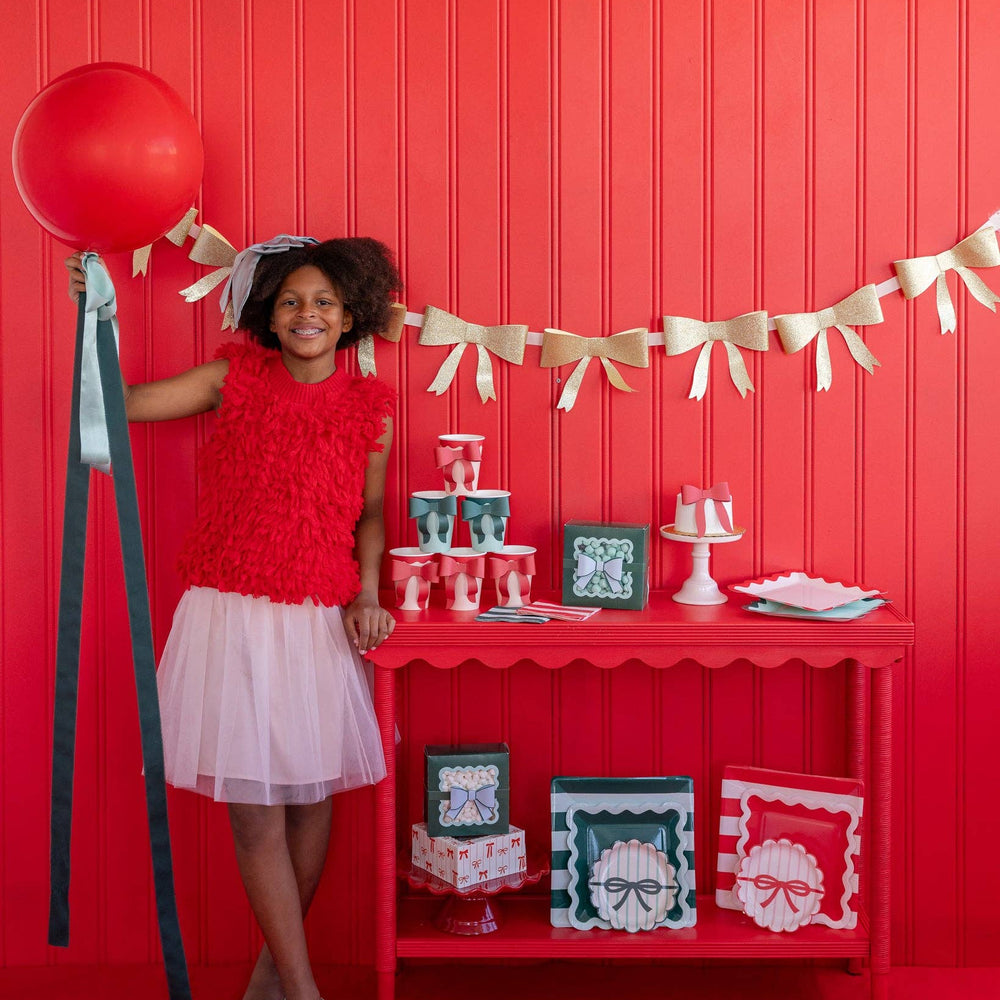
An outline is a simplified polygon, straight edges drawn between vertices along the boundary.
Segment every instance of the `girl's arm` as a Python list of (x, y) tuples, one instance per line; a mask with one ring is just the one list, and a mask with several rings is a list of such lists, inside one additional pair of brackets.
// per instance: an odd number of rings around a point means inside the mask
[(378, 590), (380, 570), (385, 540), (383, 513), (383, 499), (388, 455), (392, 437), (392, 421), (387, 417), (385, 431), (379, 439), (383, 451), (369, 453), (363, 495), (363, 508), (355, 530), (355, 555), (359, 563), (361, 590), (352, 603), (345, 608), (344, 619), (348, 636), (354, 640), (360, 652), (364, 653), (380, 644), (393, 630), (395, 622), (391, 614), (379, 605)]
[[(131, 386), (122, 379), (127, 419), (131, 421), (158, 421), (189, 416), (219, 408), (222, 398), (221, 392), (228, 369), (228, 361), (220, 359), (190, 369), (178, 375), (155, 381)], [(66, 258), (65, 264), (69, 272), (69, 295), (75, 303), (80, 294), (86, 294), (86, 284), (81, 262), (81, 252)]]

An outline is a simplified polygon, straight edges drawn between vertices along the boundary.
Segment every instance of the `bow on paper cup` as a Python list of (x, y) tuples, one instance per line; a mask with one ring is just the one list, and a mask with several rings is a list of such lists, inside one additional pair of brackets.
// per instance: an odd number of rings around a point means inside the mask
[(477, 490), (482, 453), (482, 443), (485, 439), (483, 435), (461, 434), (445, 434), (438, 437), (438, 445), (435, 450), (435, 463), (442, 470), (445, 491), (449, 494), (459, 494), (463, 495)]
[(425, 552), (415, 547), (402, 547), (390, 549), (391, 565), (391, 572), (396, 598), (396, 607), (401, 610), (416, 611), (428, 608), (431, 585), (439, 580), (439, 571), (436, 556)]
[(498, 552), (504, 547), (507, 522), (510, 513), (509, 502), (510, 492), (501, 490), (483, 490), (468, 495), (462, 500), (461, 509), (462, 518), (469, 526), (472, 548), (478, 552)]
[(452, 544), (455, 518), (457, 511), (456, 497), (443, 491), (418, 491), (411, 494), (409, 502), (409, 517), (415, 519), (418, 536), (418, 546), (421, 551), (427, 553), (438, 553), (448, 551)]
[(498, 605), (513, 608), (520, 607), (530, 602), (531, 581), (535, 573), (535, 547), (520, 545), (505, 546), (498, 552), (490, 554), (487, 558), (487, 573), (496, 583)]
[(446, 609), (458, 611), (471, 611), (479, 609), (483, 578), (485, 574), (485, 555), (467, 547), (453, 550), (440, 556), (439, 571), (445, 585)]

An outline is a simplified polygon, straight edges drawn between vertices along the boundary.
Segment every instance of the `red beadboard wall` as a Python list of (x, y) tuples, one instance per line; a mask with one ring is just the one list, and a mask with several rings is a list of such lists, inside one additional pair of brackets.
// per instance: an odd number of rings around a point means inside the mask
[[(376, 235), (398, 250), (411, 312), (433, 303), (474, 322), (518, 322), (596, 337), (643, 325), (661, 331), (663, 313), (715, 320), (762, 308), (777, 313), (827, 307), (866, 282), (890, 278), (892, 259), (947, 250), (1000, 206), (1000, 132), (995, 124), (1000, 6), (989, 0), (498, 0), (0, 0), (6, 39), (0, 117), (3, 150), (27, 102), (49, 79), (78, 64), (108, 59), (141, 64), (168, 80), (191, 105), (204, 135), (206, 166), (198, 215), (240, 246), (280, 231)], [(539, 586), (558, 588), (562, 521), (578, 517), (667, 523), (681, 482), (730, 481), (744, 541), (716, 550), (712, 569), (722, 583), (792, 567), (884, 588), (917, 623), (917, 648), (895, 671), (893, 959), (896, 964), (996, 964), (996, 723), (997, 677), (995, 400), (1000, 366), (1000, 320), (956, 288), (959, 331), (940, 336), (932, 291), (908, 304), (897, 292), (882, 300), (885, 322), (864, 332), (882, 367), (866, 376), (832, 334), (833, 389), (814, 392), (813, 347), (787, 357), (772, 334), (769, 353), (747, 359), (756, 392), (740, 399), (717, 348), (705, 401), (687, 399), (695, 357), (651, 348), (649, 369), (622, 369), (634, 393), (614, 391), (594, 363), (571, 413), (553, 408), (570, 369), (542, 370), (532, 345), (521, 368), (495, 362), (498, 402), (479, 403), (470, 351), (453, 388), (439, 398), (425, 391), (447, 351), (420, 346), (411, 327), (398, 347), (378, 343), (378, 370), (401, 394), (386, 510), (390, 543), (412, 544), (405, 492), (437, 485), (431, 447), (439, 431), (481, 432), (488, 438), (481, 483), (512, 491), (511, 541), (539, 547)], [(61, 260), (67, 254), (28, 217), (7, 168), (0, 171), (0, 529), (0, 753), (0, 964), (149, 962), (158, 954), (122, 577), (110, 484), (93, 477), (74, 826), (73, 946), (58, 953), (45, 945), (50, 718), (73, 323)], [(582, 665), (551, 676), (522, 664), (501, 676), (474, 665), (454, 673), (414, 667), (404, 686), (402, 763), (411, 819), (418, 818), (420, 773), (409, 757), (426, 741), (506, 738), (513, 748), (512, 814), (538, 842), (547, 839), (547, 784), (552, 773), (691, 773), (697, 782), (699, 885), (710, 887), (720, 770), (727, 761), (832, 773), (843, 770), (844, 672), (753, 668), (744, 662), (708, 676), (691, 663), (655, 676), (636, 663), (608, 675)], [(176, 292), (205, 272), (165, 240), (154, 247), (149, 277), (132, 280), (126, 254), (109, 259), (121, 306), (123, 367), (132, 380), (162, 376), (208, 358), (223, 339), (215, 298), (191, 307)], [(174, 793), (171, 814), (179, 902), (191, 962), (245, 960), (257, 944), (232, 856), (224, 808)], [(209, 419), (133, 429), (157, 647), (162, 645), (179, 592), (173, 558), (198, 498), (194, 456)], [(372, 795), (366, 790), (337, 799), (331, 865), (309, 929), (320, 961), (371, 960)], [(653, 536), (652, 584), (675, 589), (688, 573), (688, 553)]]

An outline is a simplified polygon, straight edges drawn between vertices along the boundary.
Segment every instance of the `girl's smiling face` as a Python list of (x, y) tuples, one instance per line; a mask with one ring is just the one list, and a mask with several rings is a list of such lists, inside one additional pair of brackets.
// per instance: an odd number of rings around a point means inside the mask
[(278, 338), (286, 365), (294, 377), (298, 377), (297, 369), (310, 372), (313, 376), (325, 377), (337, 369), (334, 354), (342, 333), (350, 329), (352, 324), (351, 313), (344, 308), (341, 292), (323, 271), (312, 265), (306, 265), (290, 273), (285, 279), (274, 301), (270, 329)]

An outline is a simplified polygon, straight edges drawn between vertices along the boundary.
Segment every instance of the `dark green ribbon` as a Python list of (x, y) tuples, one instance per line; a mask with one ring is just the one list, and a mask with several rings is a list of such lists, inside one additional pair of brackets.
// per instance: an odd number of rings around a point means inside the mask
[[(140, 522), (120, 371), (112, 325), (109, 319), (98, 319), (96, 347), (107, 427), (123, 561), (139, 715), (147, 808), (159, 929), (170, 1000), (190, 1000), (190, 989), (174, 893), (155, 664)], [(81, 461), (79, 402), (84, 349), (85, 297), (81, 294), (78, 313), (67, 471), (55, 680), (51, 815), (49, 944), (65, 947), (69, 942), (70, 849), (79, 658), (90, 466)]]
[(436, 534), (438, 540), (443, 544), (447, 545), (449, 524), (446, 515), (454, 516), (458, 510), (455, 495), (450, 495), (439, 498), (429, 499), (418, 497), (410, 497), (408, 505), (408, 517), (416, 519), (416, 525), (420, 538), (420, 542), (425, 545), (429, 543), (431, 534), (428, 528), (428, 514), (434, 512), (439, 514), (438, 528)]

